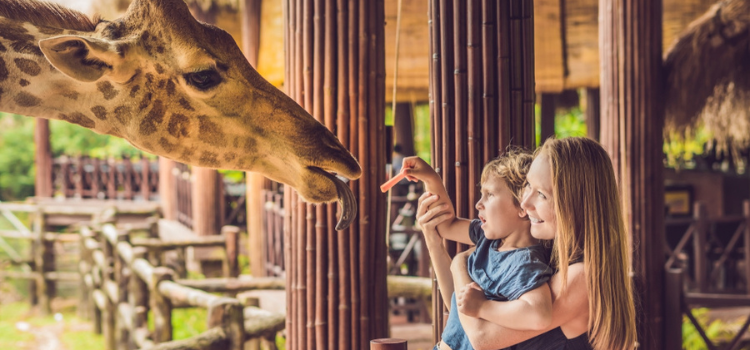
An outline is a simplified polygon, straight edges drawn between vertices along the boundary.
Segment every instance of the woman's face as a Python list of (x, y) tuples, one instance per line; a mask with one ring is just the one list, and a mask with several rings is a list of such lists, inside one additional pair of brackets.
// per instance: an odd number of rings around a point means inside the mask
[(554, 199), (552, 196), (552, 176), (550, 163), (546, 154), (540, 153), (534, 160), (531, 165), (527, 175), (527, 184), (521, 206), (526, 211), (531, 223), (531, 233), (533, 237), (537, 239), (550, 240), (554, 238), (557, 231), (556, 218), (554, 207)]
[(478, 216), (482, 223), (482, 228), (487, 238), (493, 240), (504, 239), (514, 232), (528, 231), (528, 222), (522, 218), (524, 216), (521, 209), (515, 206), (512, 192), (503, 179), (497, 176), (490, 176), (487, 180), (481, 187), (481, 197), (474, 207), (478, 210)]

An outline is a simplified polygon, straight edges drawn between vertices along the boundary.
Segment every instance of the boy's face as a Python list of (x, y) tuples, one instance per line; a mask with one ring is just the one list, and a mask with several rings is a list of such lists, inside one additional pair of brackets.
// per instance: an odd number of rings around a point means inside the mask
[(481, 198), (476, 204), (476, 208), (479, 212), (479, 218), (482, 222), (482, 228), (487, 239), (497, 240), (506, 238), (512, 233), (525, 229), (528, 233), (529, 225), (528, 221), (523, 219), (523, 211), (514, 204), (513, 195), (503, 179), (492, 174), (481, 186)]

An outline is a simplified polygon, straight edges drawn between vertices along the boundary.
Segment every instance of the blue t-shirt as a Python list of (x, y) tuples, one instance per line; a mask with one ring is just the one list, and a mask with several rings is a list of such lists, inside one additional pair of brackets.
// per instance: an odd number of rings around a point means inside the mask
[[(467, 268), (470, 276), (483, 290), (487, 299), (497, 301), (509, 301), (518, 299), (523, 294), (540, 286), (548, 281), (553, 271), (548, 265), (548, 259), (546, 250), (541, 244), (508, 251), (496, 251), (502, 241), (498, 240), (488, 240), (481, 228), (481, 221), (475, 219), (470, 223), (469, 234), (471, 240), (476, 246), (476, 250), (468, 257)], [(473, 349), (467, 336), (459, 320), (456, 302), (455, 293), (451, 296), (451, 307), (449, 317), (441, 339), (453, 350), (469, 350)]]

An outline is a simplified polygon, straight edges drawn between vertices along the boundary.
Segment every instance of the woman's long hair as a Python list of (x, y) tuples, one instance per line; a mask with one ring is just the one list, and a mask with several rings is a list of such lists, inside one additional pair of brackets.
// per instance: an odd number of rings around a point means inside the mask
[(629, 236), (624, 223), (620, 197), (611, 160), (605, 150), (594, 140), (583, 138), (548, 139), (539, 151), (548, 157), (551, 167), (553, 187), (554, 208), (558, 225), (553, 247), (552, 258), (556, 263), (563, 282), (563, 294), (566, 289), (568, 264), (578, 261), (584, 262), (589, 308), (588, 331), (590, 343), (596, 350), (613, 349), (633, 349), (637, 341), (633, 289), (630, 274)]

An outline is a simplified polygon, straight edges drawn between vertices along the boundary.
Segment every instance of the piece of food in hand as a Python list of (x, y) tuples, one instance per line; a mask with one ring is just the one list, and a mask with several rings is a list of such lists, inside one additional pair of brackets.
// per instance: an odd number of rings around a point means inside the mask
[(401, 180), (406, 177), (405, 167), (400, 173), (389, 180), (380, 186), (381, 191), (384, 193), (391, 189), (394, 186)]

